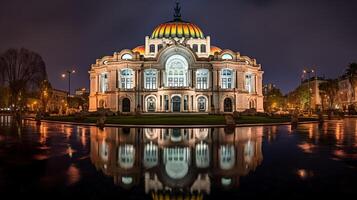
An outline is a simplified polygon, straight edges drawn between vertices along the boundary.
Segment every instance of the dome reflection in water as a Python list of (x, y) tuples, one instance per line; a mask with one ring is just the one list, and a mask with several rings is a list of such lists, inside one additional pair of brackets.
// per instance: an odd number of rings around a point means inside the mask
[(223, 128), (178, 129), (134, 128), (127, 129), (117, 128), (109, 128), (100, 130), (93, 127), (91, 131), (91, 147), (90, 154), (91, 160), (95, 167), (106, 175), (113, 178), (115, 184), (126, 189), (143, 186), (146, 193), (154, 199), (180, 198), (201, 199), (206, 195), (210, 194), (212, 188), (231, 189), (239, 186), (239, 178), (246, 175), (260, 165), (263, 159), (262, 150), (262, 127), (253, 127), (239, 128), (227, 134)]

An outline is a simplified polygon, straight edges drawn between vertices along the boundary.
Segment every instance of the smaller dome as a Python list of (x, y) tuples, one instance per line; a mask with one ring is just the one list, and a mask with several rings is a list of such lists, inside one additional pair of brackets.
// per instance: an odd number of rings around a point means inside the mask
[(138, 46), (131, 50), (134, 52), (138, 52), (140, 55), (144, 55), (145, 53), (145, 46), (143, 45), (139, 46)]
[(219, 53), (223, 50), (221, 49), (220, 48), (215, 46), (211, 46), (210, 49), (210, 54), (213, 55), (217, 52), (218, 53)]

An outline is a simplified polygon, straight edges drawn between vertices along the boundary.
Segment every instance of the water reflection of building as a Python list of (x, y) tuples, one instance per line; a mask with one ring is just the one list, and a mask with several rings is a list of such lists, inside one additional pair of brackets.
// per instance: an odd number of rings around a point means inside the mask
[(246, 175), (260, 164), (263, 158), (261, 149), (263, 128), (255, 127), (237, 128), (233, 134), (226, 134), (223, 128), (219, 129), (208, 128), (196, 129), (154, 129), (146, 128), (142, 129), (132, 128), (107, 128), (103, 131), (93, 127), (91, 131), (91, 159), (96, 168), (105, 174), (114, 177), (114, 183), (128, 189), (139, 185), (141, 176), (145, 187), (145, 192), (152, 195), (153, 199), (168, 198), (176, 196), (202, 198), (204, 194), (209, 194), (212, 186), (225, 189), (239, 186), (239, 177)]

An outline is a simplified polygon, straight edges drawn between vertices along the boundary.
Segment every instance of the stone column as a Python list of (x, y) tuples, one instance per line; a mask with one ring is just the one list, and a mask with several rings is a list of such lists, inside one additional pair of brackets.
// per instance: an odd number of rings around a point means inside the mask
[(245, 78), (244, 74), (245, 76), (245, 73), (241, 71), (239, 71), (237, 72), (238, 80), (238, 90), (242, 91), (242, 90), (246, 89), (244, 87)]
[(170, 95), (166, 95), (168, 96), (168, 112), (171, 112), (172, 111), (171, 106), (172, 108), (171, 103), (171, 96)]
[(212, 79), (212, 85), (213, 83), (212, 87), (214, 90), (217, 89), (217, 84), (218, 86), (217, 81), (217, 70), (212, 70), (212, 76), (213, 74)]
[(187, 80), (188, 81), (187, 84), (190, 88), (191, 86), (192, 88), (192, 74), (191, 70), (192, 72), (191, 68), (189, 71), (188, 69)]
[(158, 87), (156, 88), (161, 88), (162, 86), (162, 82), (161, 84), (162, 78), (162, 73), (161, 75), (162, 71), (161, 70), (157, 70), (157, 85)]
[(115, 83), (116, 79), (116, 73), (115, 75), (116, 71), (114, 70), (110, 71), (109, 70), (108, 76), (109, 74), (108, 80), (109, 78), (108, 82), (109, 80), (109, 91), (115, 91), (116, 87), (116, 81)]
[(161, 87), (166, 87), (165, 83), (166, 81), (166, 79), (165, 70), (162, 70), (161, 73), (162, 74), (161, 79)]

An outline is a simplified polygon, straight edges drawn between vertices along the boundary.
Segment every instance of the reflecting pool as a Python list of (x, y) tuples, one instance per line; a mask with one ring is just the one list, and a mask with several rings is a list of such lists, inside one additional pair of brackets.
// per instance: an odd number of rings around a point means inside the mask
[(31, 121), (25, 121), (22, 128), (12, 127), (10, 118), (0, 116), (0, 192), (4, 194), (36, 196), (46, 194), (61, 198), (75, 195), (91, 199), (101, 199), (105, 197), (116, 197), (122, 199), (216, 199), (224, 197), (240, 198), (277, 197), (300, 198), (310, 195), (337, 195), (344, 196), (357, 194), (357, 119), (350, 119), (327, 122), (321, 126), (317, 124), (301, 124), (294, 130), (289, 125), (273, 126), (238, 127), (232, 130), (221, 128), (118, 128), (109, 127), (102, 130), (95, 127), (48, 123), (37, 124)]

